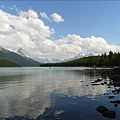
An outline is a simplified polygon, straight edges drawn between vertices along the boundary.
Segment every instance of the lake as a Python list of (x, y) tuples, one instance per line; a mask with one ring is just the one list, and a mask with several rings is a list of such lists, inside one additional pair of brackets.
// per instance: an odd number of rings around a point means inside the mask
[[(15, 68), (0, 68), (0, 119), (2, 120), (6, 118), (11, 118), (15, 116), (19, 116), (31, 119), (42, 120), (110, 120), (110, 118), (103, 117), (96, 109), (99, 105), (106, 106), (108, 109), (116, 112), (116, 116), (115, 120), (120, 120), (120, 104), (117, 108), (109, 101), (113, 100), (120, 99), (119, 94), (113, 94), (112, 91), (114, 89), (114, 85), (109, 87), (106, 84), (102, 85), (91, 85), (91, 82), (101, 78), (100, 74), (96, 70), (92, 70), (88, 68), (82, 67), (66, 67), (68, 68), (62, 67), (55, 68), (53, 67), (49, 68), (35, 67), (17, 67)], [(110, 95), (114, 95), (115, 97), (110, 99), (107, 97)], [(103, 80), (109, 83), (109, 78), (106, 78)]]

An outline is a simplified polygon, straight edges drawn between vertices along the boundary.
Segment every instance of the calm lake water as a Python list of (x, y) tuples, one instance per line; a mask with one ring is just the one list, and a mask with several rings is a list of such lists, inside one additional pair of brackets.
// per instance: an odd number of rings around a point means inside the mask
[[(116, 112), (116, 116), (115, 120), (120, 120), (120, 105), (117, 106), (119, 107), (115, 107), (114, 104), (110, 103), (110, 100), (120, 99), (119, 93), (115, 95), (111, 92), (114, 88), (112, 85), (109, 89), (107, 85), (91, 85), (91, 81), (92, 82), (98, 79), (98, 78), (101, 79), (101, 77), (96, 71), (84, 68), (85, 67), (69, 68), (51, 68), (53, 67), (49, 68), (20, 67), (21, 68), (0, 68), (0, 119), (6, 118), (10, 118), (14, 116), (22, 116), (27, 118), (34, 119), (38, 118), (40, 120), (110, 120), (110, 118), (103, 117), (101, 114), (96, 111), (96, 108), (100, 105), (106, 106), (109, 110), (112, 110)], [(113, 95), (116, 96), (114, 98), (110, 99), (109, 100), (108, 95), (104, 95), (105, 93), (109, 93), (109, 95)], [(109, 84), (109, 80), (107, 77), (104, 81), (108, 82)]]

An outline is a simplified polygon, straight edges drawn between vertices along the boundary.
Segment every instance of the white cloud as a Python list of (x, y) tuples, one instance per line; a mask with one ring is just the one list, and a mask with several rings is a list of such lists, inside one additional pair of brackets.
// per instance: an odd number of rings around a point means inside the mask
[(28, 18), (29, 17), (34, 19), (38, 18), (38, 14), (34, 11), (32, 10), (28, 10), (28, 12), (22, 11), (19, 12), (19, 15), (22, 17)]
[(45, 18), (51, 22), (51, 20), (47, 15), (45, 12), (40, 12), (40, 15), (44, 18)]
[(57, 23), (61, 22), (65, 21), (64, 20), (61, 15), (60, 15), (56, 13), (54, 13), (50, 15), (52, 19), (51, 21), (50, 17), (48, 17), (48, 15), (44, 12), (40, 12), (41, 17), (42, 17), (50, 21), (51, 23), (53, 19), (53, 21)]
[[(35, 50), (38, 49), (41, 43), (42, 42), (48, 38), (53, 34), (55, 33), (54, 29), (49, 27), (50, 26), (45, 26), (43, 21), (42, 20), (38, 18), (38, 16), (36, 12), (32, 10), (28, 10), (27, 12), (23, 11), (20, 11), (20, 14), (15, 16), (16, 15), (12, 15), (1, 10), (0, 11), (0, 30), (0, 41), (1, 45), (2, 45), (7, 48), (11, 49), (16, 50), (19, 48), (21, 48), (25, 49), (30, 50), (34, 48)], [(32, 55), (32, 50), (31, 53)]]
[(90, 52), (94, 53), (95, 54), (100, 54), (111, 51), (117, 52), (120, 51), (120, 46), (110, 45), (108, 44), (104, 38), (100, 37), (96, 37), (92, 36), (87, 38), (83, 38), (78, 35), (72, 34), (67, 34), (69, 35), (65, 37), (56, 41), (55, 42), (57, 46), (58, 46), (61, 51), (62, 52), (57, 53), (60, 55), (58, 56), (63, 56), (64, 60), (66, 58), (71, 58), (79, 54), (79, 53), (83, 53), (86, 54)]
[(10, 50), (16, 51), (20, 48), (22, 48), (28, 52), (32, 57), (47, 58), (51, 59), (52, 58), (66, 59), (71, 58), (79, 54), (80, 53), (85, 53), (91, 52), (95, 54), (98, 54), (111, 51), (116, 52), (120, 51), (120, 46), (112, 45), (108, 44), (105, 39), (101, 37), (97, 37), (91, 36), (92, 37), (83, 38), (78, 35), (74, 34), (68, 34), (67, 36), (60, 38), (62, 39), (52, 41), (50, 38), (55, 32), (54, 28), (50, 28), (50, 27), (45, 25), (43, 21), (40, 19), (39, 19), (38, 15), (35, 11), (31, 10), (25, 11), (20, 11), (18, 15), (12, 15), (8, 13), (1, 10), (0, 11), (0, 45)]
[(61, 15), (57, 14), (58, 13), (53, 13), (51, 16), (54, 22), (55, 21), (56, 23), (63, 22), (64, 20)]

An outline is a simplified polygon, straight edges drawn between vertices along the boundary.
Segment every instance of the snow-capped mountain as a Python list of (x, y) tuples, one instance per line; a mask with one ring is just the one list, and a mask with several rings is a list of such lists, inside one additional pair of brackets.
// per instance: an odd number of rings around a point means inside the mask
[(0, 59), (2, 59), (10, 61), (15, 63), (21, 66), (38, 66), (42, 63), (33, 60), (33, 59), (26, 57), (24, 57), (12, 51), (6, 49), (1, 46), (0, 47)]
[(47, 59), (41, 59), (37, 57), (32, 58), (36, 61), (43, 63), (50, 63), (51, 61), (46, 58)]
[(1, 45), (0, 47), (0, 51), (2, 51), (3, 47)]
[(74, 57), (69, 59), (65, 59), (63, 62), (71, 61), (77, 59), (84, 57), (95, 56), (93, 55), (95, 54), (91, 53), (84, 54), (81, 53), (79, 54), (78, 55)]
[(6, 51), (9, 51), (1, 46), (0, 47), (0, 51), (8, 52)]
[(25, 58), (30, 58), (36, 61), (43, 63), (52, 63), (61, 62), (61, 60), (53, 58), (50, 60), (48, 58), (42, 59), (38, 57), (36, 57), (32, 58), (27, 52), (27, 51), (21, 48), (19, 50), (18, 48), (17, 54)]
[(62, 60), (54, 58), (53, 57), (50, 61), (48, 58), (43, 59), (37, 58), (39, 57), (34, 57), (34, 60), (37, 61), (41, 62), (42, 63), (55, 63), (62, 62)]
[[(81, 53), (76, 56), (72, 58), (63, 60), (55, 58), (49, 59), (48, 58), (42, 59), (38, 57), (36, 57), (32, 58), (27, 52), (27, 51), (21, 48), (17, 50), (19, 51), (15, 52), (18, 53), (16, 54), (21, 56), (28, 60), (33, 60), (37, 62), (37, 61), (41, 63), (54, 63), (65, 62), (77, 59), (84, 57), (93, 56), (95, 55), (92, 53), (83, 54)], [(6, 49), (1, 46), (0, 47), (0, 51), (5, 53), (9, 52), (10, 53), (12, 52)], [(13, 53), (15, 54), (14, 51)]]
[(52, 61), (51, 59), (52, 63), (58, 63), (63, 61), (61, 59), (53, 58), (52, 57)]
[(23, 57), (27, 58), (31, 58), (31, 56), (27, 53), (28, 52), (23, 49), (21, 47), (19, 50), (18, 48), (17, 54), (21, 55)]
[(79, 54), (72, 59), (78, 59), (84, 57), (94, 56), (94, 54), (92, 53), (89, 53), (85, 54)]

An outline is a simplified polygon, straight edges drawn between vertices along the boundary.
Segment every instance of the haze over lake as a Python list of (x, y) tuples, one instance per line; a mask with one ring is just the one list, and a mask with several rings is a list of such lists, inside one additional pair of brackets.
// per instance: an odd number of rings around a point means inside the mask
[[(26, 67), (23, 67), (19, 68), (0, 68), (0, 119), (10, 117), (8, 118), (15, 116), (21, 116), (26, 117), (31, 119), (34, 118), (34, 119), (38, 118), (46, 120), (58, 120), (56, 119), (65, 120), (108, 120), (110, 119), (104, 117), (95, 110), (99, 105), (103, 105), (112, 110), (116, 111), (117, 116), (115, 120), (119, 120), (120, 118), (120, 106), (116, 107), (112, 104), (110, 103), (110, 99), (107, 98), (109, 97), (103, 94), (106, 93), (111, 93), (112, 88), (108, 88), (108, 86), (104, 85), (100, 85), (92, 86), (91, 83), (92, 82), (97, 79), (101, 79), (101, 76), (94, 70), (90, 70), (89, 68), (81, 67), (66, 67), (57, 68), (50, 67), (52, 68)], [(115, 98), (120, 99), (119, 95), (115, 95)], [(104, 80), (109, 83), (109, 79), (108, 78)]]

